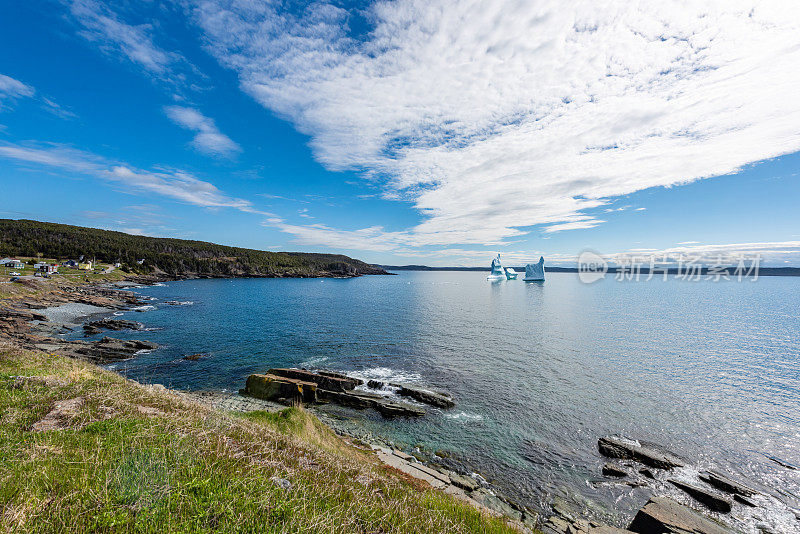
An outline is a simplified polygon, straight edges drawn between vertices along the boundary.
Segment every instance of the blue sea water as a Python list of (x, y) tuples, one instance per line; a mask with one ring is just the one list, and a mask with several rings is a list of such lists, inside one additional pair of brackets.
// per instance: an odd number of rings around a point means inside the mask
[[(662, 480), (655, 487), (635, 488), (602, 479), (597, 437), (614, 433), (657, 442), (691, 460), (691, 466), (677, 476), (691, 477), (695, 470), (713, 466), (749, 479), (789, 507), (738, 511), (753, 529), (759, 522), (779, 530), (799, 526), (790, 511), (800, 495), (800, 471), (781, 466), (769, 457), (800, 466), (800, 277), (762, 277), (755, 281), (617, 281), (612, 277), (591, 285), (581, 284), (575, 274), (553, 272), (543, 284), (518, 281), (487, 282), (482, 272), (401, 272), (397, 275), (344, 279), (226, 279), (183, 281), (135, 290), (156, 299), (144, 313), (126, 312), (124, 317), (141, 321), (152, 330), (121, 335), (157, 341), (163, 348), (116, 365), (117, 370), (134, 379), (185, 389), (239, 390), (249, 374), (287, 366), (325, 368), (388, 381), (407, 381), (452, 392), (458, 405), (450, 410), (429, 409), (425, 418), (386, 420), (371, 412), (351, 412), (356, 423), (408, 450), (441, 451), (454, 468), (479, 474), (515, 500), (542, 510), (558, 495), (591, 512), (623, 524), (656, 490), (686, 500)], [(207, 352), (203, 360), (185, 361), (183, 355)]]

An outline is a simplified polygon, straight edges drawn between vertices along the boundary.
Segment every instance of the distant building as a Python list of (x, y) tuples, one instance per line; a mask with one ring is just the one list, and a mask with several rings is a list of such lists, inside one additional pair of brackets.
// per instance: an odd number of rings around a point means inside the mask
[(115, 263), (114, 264), (114, 268), (120, 268), (122, 266), (121, 263), (117, 262)]
[(11, 269), (24, 269), (25, 264), (21, 261), (13, 258), (3, 258), (0, 262), (0, 266), (5, 267)]
[(91, 261), (87, 261), (89, 262), (79, 263), (78, 265), (78, 269), (90, 271), (94, 268)]
[(77, 268), (78, 266), (78, 262), (75, 260), (68, 260), (64, 262), (63, 261), (62, 266), (66, 267)]
[(137, 264), (142, 265), (144, 264), (145, 260), (146, 259), (141, 259), (137, 261)]

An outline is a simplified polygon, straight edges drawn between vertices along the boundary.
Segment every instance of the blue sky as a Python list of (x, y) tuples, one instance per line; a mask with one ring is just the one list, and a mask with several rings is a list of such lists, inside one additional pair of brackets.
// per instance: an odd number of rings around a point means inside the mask
[(542, 0), (510, 8), (507, 2), (463, 2), (295, 3), (290, 10), (278, 3), (203, 1), (101, 2), (6, 2), (0, 20), (0, 217), (37, 219), (152, 235), (191, 238), (260, 249), (340, 252), (380, 264), (483, 265), (498, 251), (515, 264), (543, 255), (551, 262), (571, 262), (584, 248), (606, 253), (762, 254), (765, 265), (800, 265), (800, 103), (797, 98), (800, 33), (798, 8), (765, 2), (733, 2), (700, 8), (661, 2), (601, 11)]

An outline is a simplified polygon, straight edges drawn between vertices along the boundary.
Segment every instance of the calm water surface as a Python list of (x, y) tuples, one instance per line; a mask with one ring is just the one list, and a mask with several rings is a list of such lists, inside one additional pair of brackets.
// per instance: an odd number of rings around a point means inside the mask
[[(611, 278), (592, 285), (581, 284), (575, 274), (549, 273), (546, 283), (487, 282), (481, 272), (402, 272), (398, 276), (349, 279), (256, 279), (184, 281), (136, 290), (157, 299), (152, 310), (124, 315), (158, 329), (129, 335), (162, 343), (165, 347), (120, 365), (118, 369), (133, 378), (179, 388), (239, 390), (249, 374), (278, 366), (322, 367), (384, 380), (409, 381), (453, 392), (458, 407), (447, 411), (431, 409), (423, 419), (387, 421), (370, 412), (353, 412), (359, 424), (405, 448), (447, 452), (454, 467), (478, 472), (518, 501), (544, 508), (556, 496), (565, 497), (601, 514), (613, 509), (618, 524), (644, 503), (651, 490), (600, 482), (601, 457), (596, 452), (597, 437), (612, 433), (656, 441), (692, 459), (692, 469), (714, 466), (731, 470), (769, 488), (793, 507), (800, 492), (800, 473), (777, 465), (768, 455), (800, 466), (800, 277), (763, 277), (754, 282), (667, 281), (619, 282)], [(777, 525), (789, 515), (764, 518), (757, 511), (748, 521)], [(182, 355), (206, 351), (211, 356), (196, 362), (181, 360)], [(165, 306), (170, 299), (193, 304)], [(659, 491), (675, 492), (664, 483)]]

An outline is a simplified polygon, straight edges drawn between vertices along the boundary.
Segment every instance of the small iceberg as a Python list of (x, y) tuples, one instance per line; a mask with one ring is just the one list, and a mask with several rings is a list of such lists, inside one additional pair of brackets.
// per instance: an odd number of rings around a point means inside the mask
[(517, 278), (518, 274), (513, 268), (507, 267), (505, 269), (506, 280), (513, 280)]
[(506, 276), (505, 272), (501, 264), (500, 255), (499, 253), (496, 258), (492, 260), (491, 269), (491, 273), (487, 276), (487, 280), (495, 281), (498, 280), (505, 280)]
[(530, 263), (526, 265), (524, 281), (545, 281), (544, 257), (540, 257), (539, 262), (534, 264), (535, 263)]

